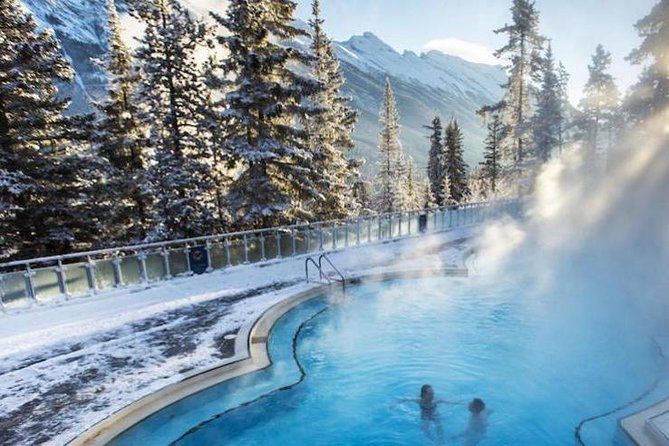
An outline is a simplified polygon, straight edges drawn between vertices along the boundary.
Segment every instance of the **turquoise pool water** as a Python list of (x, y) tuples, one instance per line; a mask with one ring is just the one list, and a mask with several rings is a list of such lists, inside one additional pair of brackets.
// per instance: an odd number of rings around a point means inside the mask
[[(113, 445), (412, 445), (416, 444), (491, 445), (574, 445), (574, 430), (579, 421), (625, 404), (646, 391), (667, 370), (653, 338), (664, 335), (626, 305), (604, 300), (524, 292), (523, 284), (478, 285), (474, 279), (428, 278), (365, 284), (349, 288), (344, 300), (331, 301), (326, 297), (313, 299), (286, 314), (273, 329), (269, 343), (272, 367), (213, 387), (158, 412), (118, 437)], [(485, 436), (464, 435), (453, 439), (467, 429), (469, 415), (464, 405), (439, 407), (439, 419), (443, 428), (443, 442), (426, 437), (416, 403), (395, 404), (398, 399), (417, 396), (421, 385), (431, 383), (440, 399), (464, 401), (480, 396), (491, 410)], [(645, 407), (669, 393), (666, 382), (662, 381), (641, 401), (611, 415), (585, 424), (581, 432), (585, 445), (624, 444), (616, 422), (622, 416)], [(304, 378), (293, 356), (293, 344)]]

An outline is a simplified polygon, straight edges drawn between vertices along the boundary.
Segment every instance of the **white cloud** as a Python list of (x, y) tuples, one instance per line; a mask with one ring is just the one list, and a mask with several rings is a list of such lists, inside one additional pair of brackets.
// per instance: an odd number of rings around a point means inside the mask
[(471, 62), (497, 65), (500, 61), (494, 57), (492, 50), (485, 46), (477, 43), (470, 42), (455, 38), (445, 38), (443, 39), (437, 39), (429, 41), (424, 47), (425, 50), (436, 50), (448, 54), (460, 57)]

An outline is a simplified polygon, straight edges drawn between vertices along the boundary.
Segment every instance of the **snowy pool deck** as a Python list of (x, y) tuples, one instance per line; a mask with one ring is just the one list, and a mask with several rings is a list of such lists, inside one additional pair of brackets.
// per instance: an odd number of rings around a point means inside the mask
[[(98, 422), (131, 403), (195, 372), (224, 364), (236, 356), (234, 336), (241, 327), (256, 319), (268, 308), (292, 295), (315, 286), (304, 282), (304, 258), (292, 258), (265, 264), (241, 266), (200, 276), (179, 279), (139, 291), (119, 291), (0, 316), (0, 444), (64, 444)], [(371, 274), (444, 267), (461, 267), (469, 245), (462, 240), (472, 236), (475, 229), (464, 228), (447, 233), (336, 252), (330, 256), (345, 274)]]

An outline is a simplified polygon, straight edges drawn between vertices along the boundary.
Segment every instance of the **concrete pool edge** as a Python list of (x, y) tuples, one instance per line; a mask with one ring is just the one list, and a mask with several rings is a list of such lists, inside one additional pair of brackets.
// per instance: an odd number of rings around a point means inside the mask
[[(194, 372), (180, 381), (166, 386), (132, 403), (99, 422), (67, 444), (75, 446), (106, 444), (136, 424), (170, 405), (190, 396), (231, 379), (269, 367), (271, 363), (267, 343), (269, 335), (276, 322), (285, 314), (302, 303), (327, 293), (338, 284), (328, 285), (315, 284), (311, 289), (299, 291), (266, 309), (259, 317), (241, 327), (235, 342), (235, 355), (221, 364), (202, 371)], [(441, 276), (452, 277), (465, 277), (469, 274), (466, 268), (440, 267), (426, 270), (400, 270), (357, 274), (346, 279), (346, 284), (358, 284), (363, 281), (379, 282), (401, 278), (405, 279)]]
[(669, 411), (669, 397), (659, 403), (618, 420), (618, 424), (629, 440), (636, 446), (663, 446), (669, 444), (669, 440), (664, 432), (658, 432), (654, 430), (653, 426), (649, 423), (653, 417)]

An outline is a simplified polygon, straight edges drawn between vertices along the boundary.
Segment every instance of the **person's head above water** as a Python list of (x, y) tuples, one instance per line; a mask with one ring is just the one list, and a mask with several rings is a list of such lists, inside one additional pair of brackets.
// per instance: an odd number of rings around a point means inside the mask
[(469, 411), (473, 414), (478, 414), (485, 410), (485, 404), (483, 400), (479, 398), (474, 398), (470, 403), (468, 409), (469, 407)]
[(434, 391), (432, 387), (432, 386), (426, 384), (421, 387), (421, 399), (426, 400), (430, 400), (434, 398)]

